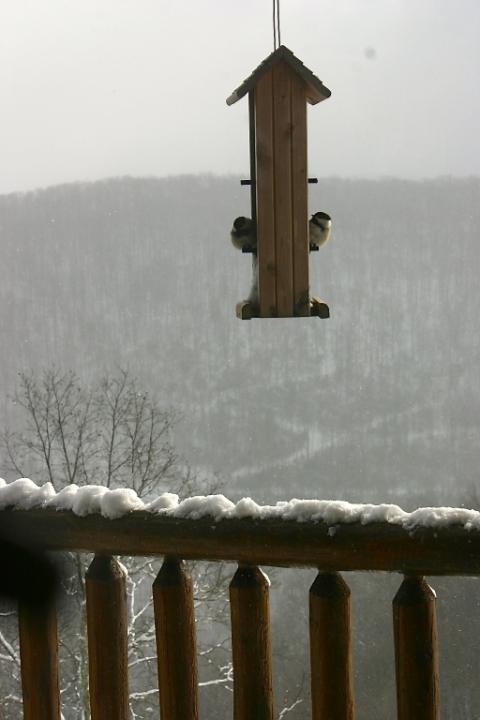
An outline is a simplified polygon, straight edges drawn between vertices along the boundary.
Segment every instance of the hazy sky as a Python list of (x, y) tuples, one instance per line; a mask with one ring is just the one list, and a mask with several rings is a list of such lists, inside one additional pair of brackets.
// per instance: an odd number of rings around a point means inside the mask
[[(156, 176), (196, 172), (245, 173), (248, 167), (247, 98), (228, 108), (224, 100), (273, 49), (272, 0), (0, 0), (0, 135), (1, 139), (0, 192), (5, 193), (72, 181), (125, 175)], [(309, 109), (309, 174), (320, 176), (334, 175), (358, 177), (400, 176), (409, 178), (480, 174), (480, 2), (476, 0), (281, 0), (281, 40), (332, 90), (332, 98)]]

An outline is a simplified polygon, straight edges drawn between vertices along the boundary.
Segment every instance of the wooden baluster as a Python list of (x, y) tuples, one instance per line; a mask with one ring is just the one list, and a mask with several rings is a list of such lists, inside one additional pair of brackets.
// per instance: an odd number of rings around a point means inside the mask
[(230, 584), (230, 595), (234, 684), (234, 720), (273, 720), (274, 714), (269, 606), (269, 580), (258, 567), (239, 566)]
[(436, 596), (423, 577), (406, 575), (393, 601), (393, 613), (397, 692), (398, 720), (440, 720), (438, 664), (436, 614)]
[(166, 720), (196, 720), (198, 716), (198, 680), (193, 588), (193, 581), (183, 562), (166, 558), (153, 585), (153, 595), (155, 616), (161, 719)]
[(57, 624), (55, 603), (54, 598), (33, 604), (23, 601), (19, 601), (19, 631), (24, 712), (24, 720), (60, 720), (60, 702), (58, 656)]
[(351, 624), (351, 611), (350, 590), (339, 573), (325, 573), (320, 571), (310, 589), (309, 598), (310, 620), (311, 687), (313, 720), (353, 720), (355, 716), (354, 701)]
[(130, 719), (128, 685), (127, 607), (125, 572), (114, 557), (96, 555), (86, 574), (86, 595), (88, 634), (90, 701), (92, 720), (126, 720)]

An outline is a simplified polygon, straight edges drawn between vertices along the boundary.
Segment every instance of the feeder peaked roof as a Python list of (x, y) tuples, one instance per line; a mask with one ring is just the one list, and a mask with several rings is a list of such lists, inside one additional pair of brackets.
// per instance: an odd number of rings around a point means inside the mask
[(321, 101), (330, 97), (331, 91), (323, 84), (319, 78), (311, 72), (287, 47), (282, 45), (262, 62), (253, 72), (226, 100), (228, 106), (232, 105), (248, 93), (271, 67), (272, 68), (279, 60), (284, 60), (291, 68), (295, 72), (307, 83), (307, 99), (310, 104), (314, 105)]

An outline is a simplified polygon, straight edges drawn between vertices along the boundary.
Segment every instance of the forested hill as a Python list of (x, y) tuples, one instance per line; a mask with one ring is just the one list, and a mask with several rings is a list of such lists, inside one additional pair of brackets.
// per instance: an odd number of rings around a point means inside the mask
[(311, 256), (311, 291), (330, 304), (331, 319), (236, 320), (234, 304), (248, 294), (251, 258), (233, 249), (228, 237), (233, 218), (248, 213), (249, 192), (236, 177), (184, 176), (161, 179), (115, 179), (89, 184), (69, 184), (31, 193), (0, 196), (0, 248), (2, 427), (11, 415), (5, 398), (15, 387), (18, 371), (53, 364), (92, 378), (108, 367), (129, 365), (146, 389), (183, 410), (184, 418), (177, 430), (177, 447), (195, 466), (213, 469), (223, 474), (231, 497), (247, 493), (260, 500), (312, 495), (357, 500), (410, 502), (409, 498), (456, 504), (477, 478), (480, 461), (480, 294), (480, 178), (442, 179), (421, 182), (324, 179), (310, 189), (311, 213), (321, 209), (331, 214), (333, 227), (329, 244)]

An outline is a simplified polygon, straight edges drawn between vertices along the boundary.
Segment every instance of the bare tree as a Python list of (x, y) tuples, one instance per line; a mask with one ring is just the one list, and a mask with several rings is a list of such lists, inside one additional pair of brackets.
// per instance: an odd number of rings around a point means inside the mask
[[(0, 434), (1, 472), (9, 476), (31, 477), (38, 481), (50, 481), (56, 491), (69, 484), (133, 488), (143, 499), (166, 490), (185, 496), (197, 492), (215, 492), (219, 487), (218, 477), (205, 478), (195, 475), (175, 451), (171, 430), (180, 417), (173, 409), (162, 409), (155, 398), (140, 390), (137, 381), (127, 369), (120, 369), (114, 374), (105, 373), (99, 383), (83, 383), (73, 371), (65, 373), (54, 367), (44, 370), (40, 377), (21, 372), (19, 387), (12, 399), (24, 419), (20, 429), (6, 430)], [(64, 574), (64, 593), (71, 599), (59, 609), (59, 631), (62, 668), (62, 692), (67, 720), (84, 720), (89, 717), (86, 605), (84, 578), (89, 559), (82, 553), (67, 553), (63, 560), (68, 569)], [(133, 718), (149, 717), (153, 706), (157, 705), (154, 621), (150, 587), (156, 573), (151, 559), (121, 558), (128, 570), (129, 622), (129, 659), (131, 683), (131, 710)], [(231, 688), (231, 664), (227, 652), (229, 639), (224, 627), (226, 620), (226, 567), (199, 562), (194, 568), (200, 657), (205, 667), (208, 679), (202, 685)], [(11, 637), (0, 635), (0, 662), (10, 666), (9, 678), (19, 674), (18, 647), (15, 640), (14, 626), (10, 625)], [(5, 717), (18, 717), (20, 692), (10, 694), (3, 710)]]
[(40, 380), (34, 374), (20, 373), (20, 386), (13, 396), (14, 405), (26, 412), (26, 421), (21, 430), (3, 432), (0, 436), (4, 470), (26, 476), (27, 472), (50, 482), (57, 491), (66, 484), (101, 484), (107, 487), (132, 487), (141, 498), (169, 483), (179, 484), (179, 459), (172, 442), (171, 431), (180, 416), (172, 409), (162, 409), (156, 400), (138, 389), (137, 381), (127, 369), (120, 369), (115, 375), (105, 374), (98, 384), (82, 384), (74, 372), (63, 373), (56, 368), (43, 370)]

